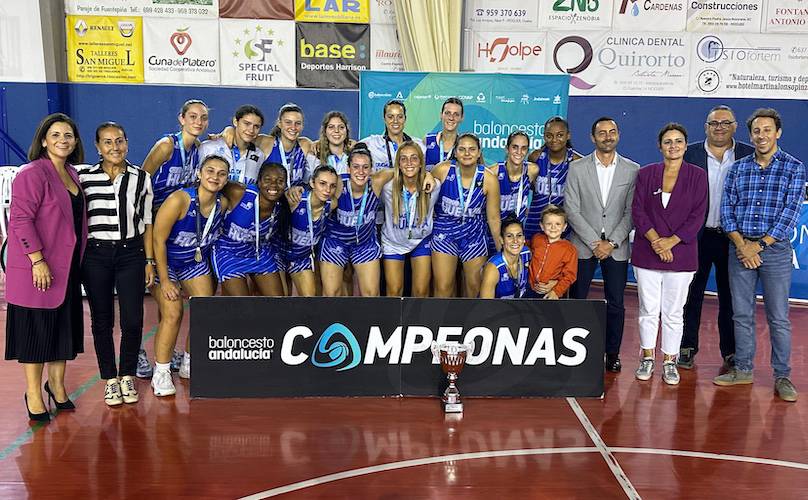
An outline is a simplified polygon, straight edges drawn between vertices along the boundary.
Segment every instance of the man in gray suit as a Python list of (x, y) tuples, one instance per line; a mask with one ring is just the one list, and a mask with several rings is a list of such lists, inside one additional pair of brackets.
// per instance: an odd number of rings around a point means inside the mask
[(639, 169), (638, 164), (617, 154), (616, 149), (619, 139), (619, 130), (615, 120), (608, 117), (601, 117), (592, 124), (591, 139), (595, 146), (594, 152), (570, 164), (565, 191), (565, 207), (572, 232), (570, 239), (577, 249), (578, 261), (577, 281), (571, 287), (571, 297), (582, 300), (587, 297), (593, 275), (599, 263), (602, 272), (607, 306), (606, 343), (606, 369), (612, 372), (619, 372), (621, 368), (619, 353), (622, 340), (625, 313), (623, 298), (627, 277), (628, 260), (630, 255), (629, 234), (633, 227), (631, 212), (636, 177)]

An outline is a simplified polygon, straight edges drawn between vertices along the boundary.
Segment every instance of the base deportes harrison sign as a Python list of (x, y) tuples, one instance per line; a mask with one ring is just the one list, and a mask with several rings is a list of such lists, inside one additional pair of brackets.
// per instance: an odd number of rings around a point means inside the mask
[(601, 396), (603, 392), (603, 371), (605, 304), (601, 301), (480, 300), (476, 299), (339, 298), (204, 297), (191, 299), (191, 344), (193, 355), (191, 390), (192, 397), (383, 396), (436, 396), (442, 393), (446, 378), (430, 349), (432, 342), (474, 342), (476, 347), (467, 357), (459, 383), (464, 396)]

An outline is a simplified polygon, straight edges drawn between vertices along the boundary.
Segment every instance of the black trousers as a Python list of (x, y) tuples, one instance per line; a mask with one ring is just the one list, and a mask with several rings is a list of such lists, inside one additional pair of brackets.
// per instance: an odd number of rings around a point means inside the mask
[(598, 265), (600, 265), (604, 283), (605, 298), (607, 303), (606, 336), (605, 350), (606, 354), (619, 354), (623, 335), (625, 315), (624, 300), (624, 292), (626, 288), (628, 261), (618, 261), (610, 257), (600, 261), (595, 256), (588, 259), (578, 259), (577, 278), (570, 291), (570, 296), (575, 299), (586, 299), (588, 294), (593, 276)]
[(719, 305), (718, 322), (719, 346), (722, 358), (735, 353), (735, 344), (732, 301), (728, 273), (728, 261), (730, 244), (729, 240), (723, 232), (705, 229), (699, 241), (698, 249), (699, 255), (699, 266), (690, 286), (687, 300), (684, 309), (684, 328), (681, 348), (693, 348), (697, 353), (699, 348), (699, 334), (702, 308), (706, 286), (711, 269), (714, 264)]
[[(106, 380), (120, 376), (135, 375), (138, 353), (142, 337), (145, 276), (145, 256), (142, 239), (136, 239), (119, 242), (97, 241), (92, 239), (88, 241), (84, 259), (82, 275), (91, 313), (91, 327), (101, 378)], [(114, 297), (117, 289), (120, 314), (121, 340), (119, 368), (116, 368), (113, 334), (114, 318)]]

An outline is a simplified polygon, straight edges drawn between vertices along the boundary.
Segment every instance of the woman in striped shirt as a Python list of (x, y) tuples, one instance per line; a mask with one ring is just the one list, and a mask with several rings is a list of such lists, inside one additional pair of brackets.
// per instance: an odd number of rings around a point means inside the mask
[[(88, 243), (83, 265), (83, 278), (91, 313), (92, 332), (101, 378), (106, 380), (104, 400), (109, 406), (138, 402), (138, 394), (134, 379), (139, 347), (142, 339), (144, 286), (152, 286), (155, 277), (152, 241), (152, 208), (153, 194), (150, 174), (126, 161), (128, 146), (126, 134), (122, 126), (113, 122), (104, 122), (96, 129), (95, 142), (101, 161), (79, 173), (80, 182), (86, 198), (88, 214)], [(113, 334), (115, 292), (117, 288), (121, 329), (120, 364), (116, 367)]]

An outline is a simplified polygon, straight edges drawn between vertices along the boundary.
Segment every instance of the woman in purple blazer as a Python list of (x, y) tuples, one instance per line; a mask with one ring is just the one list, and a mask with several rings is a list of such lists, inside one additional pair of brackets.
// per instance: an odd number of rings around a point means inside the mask
[(669, 123), (662, 128), (658, 136), (658, 144), (663, 157), (663, 162), (646, 165), (638, 173), (632, 207), (632, 215), (636, 231), (632, 251), (632, 262), (638, 286), (640, 338), (642, 357), (635, 375), (638, 380), (649, 380), (654, 370), (654, 353), (661, 314), (662, 322), (663, 381), (671, 386), (679, 383), (676, 360), (683, 331), (683, 308), (692, 279), (698, 266), (698, 248), (697, 235), (703, 223), (707, 205), (708, 183), (706, 171), (683, 160), (687, 146), (687, 131), (681, 124)]
[(28, 153), (29, 164), (23, 166), (13, 181), (9, 223), (6, 287), (6, 298), (8, 305), (6, 327), (6, 360), (16, 359), (24, 365), (27, 387), (24, 397), (30, 420), (50, 421), (41, 392), (43, 366), (48, 363), (48, 380), (43, 387), (59, 411), (76, 409), (68, 397), (64, 384), (66, 360), (71, 360), (83, 351), (83, 310), (80, 283), (80, 264), (87, 238), (87, 227), (84, 197), (73, 165), (83, 162), (84, 152), (76, 124), (67, 115), (56, 113), (48, 116), (40, 123)]

